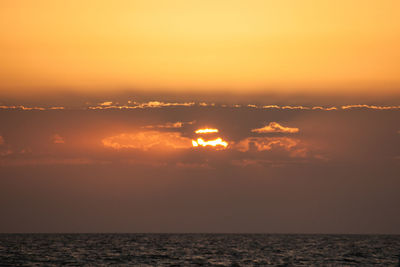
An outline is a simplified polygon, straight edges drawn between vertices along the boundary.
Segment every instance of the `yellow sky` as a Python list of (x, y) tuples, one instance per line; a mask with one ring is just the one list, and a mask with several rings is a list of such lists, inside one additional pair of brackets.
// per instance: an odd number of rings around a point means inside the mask
[(400, 84), (400, 0), (317, 0), (247, 1), (219, 0), (207, 1), (119, 0), (109, 1), (1, 0), (0, 6), (0, 89), (4, 92), (23, 92), (39, 90), (78, 90), (89, 91), (133, 88), (170, 90), (181, 89), (233, 90), (238, 92), (255, 90), (262, 91), (277, 89), (284, 91), (346, 90), (351, 89), (373, 90), (385, 92), (399, 91)]

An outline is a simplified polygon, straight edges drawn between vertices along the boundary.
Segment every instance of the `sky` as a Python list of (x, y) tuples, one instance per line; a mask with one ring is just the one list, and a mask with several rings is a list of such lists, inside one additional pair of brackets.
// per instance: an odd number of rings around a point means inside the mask
[(400, 36), (399, 1), (338, 0), (332, 1), (255, 1), (154, 1), (98, 1), (2, 0), (0, 4), (0, 192), (0, 233), (120, 232), (235, 233), (305, 233), (400, 234), (400, 194)]
[(239, 93), (249, 92), (305, 93), (311, 95), (316, 93), (369, 94), (376, 96), (398, 94), (400, 82), (400, 22), (398, 18), (399, 0), (372, 1), (368, 0), (302, 1), (265, 1), (261, 0), (235, 1), (133, 0), (101, 1), (2, 0), (0, 6), (0, 87), (3, 97), (65, 92), (86, 93), (112, 93), (125, 90), (185, 93), (193, 91), (200, 92), (225, 91)]

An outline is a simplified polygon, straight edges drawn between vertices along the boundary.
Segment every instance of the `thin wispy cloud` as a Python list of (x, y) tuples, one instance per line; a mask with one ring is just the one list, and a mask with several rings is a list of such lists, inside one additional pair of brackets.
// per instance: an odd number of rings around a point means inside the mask
[(400, 106), (384, 106), (370, 105), (362, 104), (359, 104), (355, 105), (345, 105), (340, 107), (345, 110), (346, 109), (350, 109), (363, 108), (368, 109), (385, 110), (393, 110), (400, 109)]
[(34, 110), (46, 110), (46, 108), (42, 107), (26, 107), (22, 105), (12, 105), (8, 106), (6, 105), (2, 105), (1, 104), (0, 109), (10, 109), (27, 110), (27, 111)]
[[(166, 107), (190, 107), (194, 106), (203, 107), (238, 108), (245, 107), (259, 109), (269, 109), (292, 110), (315, 110), (330, 111), (341, 110), (360, 109), (383, 110), (396, 110), (400, 109), (400, 106), (383, 106), (363, 104), (353, 104), (349, 105), (324, 107), (322, 106), (311, 106), (271, 105), (261, 105), (249, 104), (245, 105), (237, 104), (217, 104), (213, 102), (208, 103), (206, 102), (200, 102), (196, 103), (195, 101), (187, 102), (167, 102), (154, 100), (156, 101), (142, 102), (128, 101), (128, 104), (119, 104), (112, 101), (107, 101), (94, 105), (89, 105), (78, 109), (90, 109), (96, 110), (107, 109), (121, 109), (119, 110), (132, 109), (161, 108)], [(75, 109), (77, 107), (61, 106), (34, 106), (30, 107), (22, 105), (0, 105), (0, 109), (10, 109), (30, 111), (31, 110), (52, 110)]]
[(111, 101), (106, 101), (98, 104), (101, 106), (111, 106), (113, 102)]
[(161, 128), (170, 129), (178, 129), (184, 127), (184, 125), (190, 125), (196, 122), (194, 121), (186, 122), (182, 122), (179, 121), (175, 122), (167, 122), (163, 124), (152, 125), (148, 125), (141, 127), (143, 128), (152, 129), (156, 129), (158, 128), (163, 129)]

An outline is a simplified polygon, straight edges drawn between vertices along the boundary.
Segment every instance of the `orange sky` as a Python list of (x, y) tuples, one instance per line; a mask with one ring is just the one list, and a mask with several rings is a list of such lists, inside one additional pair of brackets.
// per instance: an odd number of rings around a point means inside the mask
[(3, 0), (0, 5), (0, 90), (9, 94), (40, 90), (107, 91), (119, 89), (196, 90), (266, 91), (271, 90), (312, 92), (324, 90), (344, 91), (348, 89), (391, 93), (400, 90), (400, 0), (371, 1), (367, 0), (297, 1), (269, 1), (265, 0), (231, 1), (161, 1), (150, 0), (140, 1), (64, 1), (42, 0), (35, 1)]

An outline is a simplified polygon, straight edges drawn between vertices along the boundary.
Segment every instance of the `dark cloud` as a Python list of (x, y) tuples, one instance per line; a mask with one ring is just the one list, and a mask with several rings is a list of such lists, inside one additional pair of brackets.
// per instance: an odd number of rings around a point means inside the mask
[[(341, 109), (329, 111), (318, 109), (265, 108), (201, 105), (180, 106), (170, 105), (155, 108), (35, 110), (5, 109), (0, 111), (1, 138), (0, 151), (0, 210), (3, 216), (0, 225), (1, 232), (37, 231), (56, 232), (75, 231), (138, 232), (320, 232), (345, 233), (398, 233), (400, 218), (397, 210), (400, 168), (399, 153), (400, 141), (398, 133), (399, 110), (361, 108)], [(215, 128), (220, 132), (203, 135), (205, 141), (220, 137), (228, 142), (226, 150), (212, 147), (193, 147), (191, 141), (201, 136), (194, 132), (203, 127)], [(277, 132), (263, 133), (251, 132), (266, 122), (278, 122), (280, 126), (299, 129), (298, 133)]]

